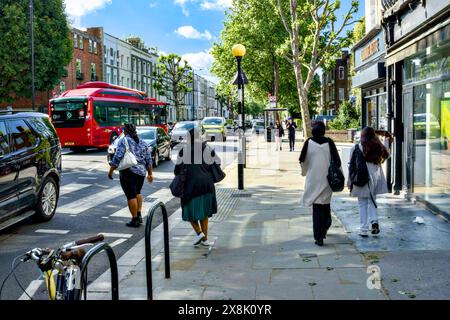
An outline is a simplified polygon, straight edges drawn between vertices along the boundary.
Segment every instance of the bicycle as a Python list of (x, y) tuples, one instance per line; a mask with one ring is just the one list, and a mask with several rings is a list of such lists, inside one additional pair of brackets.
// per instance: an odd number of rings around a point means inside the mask
[(83, 285), (87, 285), (86, 281), (82, 281), (82, 277), (88, 275), (82, 275), (81, 264), (82, 260), (86, 253), (88, 247), (92, 247), (96, 243), (104, 240), (104, 236), (100, 234), (92, 237), (67, 243), (55, 250), (47, 248), (35, 248), (19, 256), (14, 259), (11, 267), (11, 271), (2, 284), (0, 288), (0, 300), (3, 288), (6, 281), (12, 274), (20, 287), (29, 298), (32, 299), (27, 293), (18, 280), (14, 271), (20, 263), (14, 266), (16, 259), (21, 258), (20, 262), (34, 261), (43, 273), (47, 290), (48, 296), (50, 300), (81, 300)]

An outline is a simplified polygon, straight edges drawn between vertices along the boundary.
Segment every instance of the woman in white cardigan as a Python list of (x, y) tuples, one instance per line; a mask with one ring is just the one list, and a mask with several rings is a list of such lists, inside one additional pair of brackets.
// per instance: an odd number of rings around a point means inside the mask
[(304, 206), (313, 207), (313, 227), (315, 243), (319, 246), (322, 246), (328, 230), (331, 225), (331, 211), (330, 204), (332, 195), (332, 191), (329, 185), (327, 177), (330, 160), (333, 159), (337, 166), (341, 168), (341, 161), (333, 140), (325, 137), (325, 125), (321, 121), (316, 121), (313, 126), (312, 133), (313, 137), (305, 141), (301, 153), (299, 161), (302, 168), (302, 175), (306, 177), (302, 202)]
[(351, 192), (351, 196), (358, 198), (360, 218), (360, 228), (359, 235), (363, 237), (368, 237), (369, 227), (370, 222), (372, 229), (371, 234), (377, 234), (380, 232), (377, 213), (376, 199), (376, 195), (388, 193), (387, 183), (381, 166), (384, 161), (389, 158), (390, 152), (389, 143), (392, 142), (392, 137), (387, 133), (383, 146), (374, 129), (370, 127), (365, 127), (361, 133), (361, 143), (352, 147), (350, 155), (350, 159), (352, 159), (356, 146), (362, 151), (366, 162), (369, 175), (369, 182), (363, 186), (352, 185), (351, 179), (348, 179), (347, 185)]

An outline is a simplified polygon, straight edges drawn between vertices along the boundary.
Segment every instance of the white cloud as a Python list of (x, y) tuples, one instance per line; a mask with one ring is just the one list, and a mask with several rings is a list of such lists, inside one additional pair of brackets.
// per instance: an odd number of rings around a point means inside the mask
[(66, 13), (71, 16), (78, 17), (84, 16), (88, 13), (104, 7), (112, 3), (112, 0), (65, 0), (66, 9)]
[(211, 66), (214, 61), (214, 59), (209, 49), (204, 51), (195, 53), (187, 53), (181, 56), (184, 60), (188, 61), (189, 65), (200, 74), (208, 74)]
[(174, 31), (176, 32), (175, 33), (182, 37), (189, 39), (194, 39), (209, 40), (213, 39), (211, 33), (207, 30), (206, 30), (202, 33), (195, 29), (194, 27), (190, 26), (183, 26)]
[(189, 16), (189, 12), (186, 7), (186, 4), (189, 2), (193, 2), (197, 0), (174, 0), (174, 4), (177, 5), (178, 5), (182, 8), (182, 12), (185, 16)]
[(112, 0), (64, 0), (66, 9), (65, 9), (67, 16), (68, 14), (69, 19), (74, 26), (80, 28), (81, 26), (81, 17), (85, 15), (98, 9), (101, 9), (108, 5), (112, 4)]
[(233, 0), (203, 0), (202, 5), (201, 3), (201, 8), (205, 10), (225, 10), (231, 7), (232, 1)]

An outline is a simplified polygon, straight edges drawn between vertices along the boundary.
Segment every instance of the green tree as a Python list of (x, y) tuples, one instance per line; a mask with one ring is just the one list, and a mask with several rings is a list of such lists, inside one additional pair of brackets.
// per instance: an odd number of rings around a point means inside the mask
[[(11, 102), (20, 97), (31, 97), (31, 64), (30, 33), (29, 0), (0, 0), (0, 31), (2, 42), (0, 49), (0, 102)], [(47, 0), (45, 1), (34, 1), (34, 19), (35, 69), (35, 87), (37, 91), (48, 91), (55, 87), (64, 73), (64, 68), (72, 60), (72, 46), (69, 28), (64, 10), (63, 0)]]
[[(358, 6), (358, 1), (352, 1), (350, 10), (344, 15), (341, 23), (337, 23), (337, 12), (340, 8), (340, 0), (272, 0), (273, 5), (290, 37), (280, 49), (284, 53), (294, 69), (300, 108), (302, 113), (303, 129), (305, 137), (311, 137), (311, 122), (308, 107), (309, 107), (308, 94), (316, 72), (320, 67), (325, 68), (341, 50), (351, 44), (352, 36), (352, 31), (348, 32), (343, 36), (344, 29), (354, 23), (353, 19), (353, 14), (357, 12)], [(304, 72), (306, 68), (306, 77)]]
[(185, 98), (188, 92), (192, 91), (191, 85), (193, 82), (193, 76), (192, 69), (189, 65), (186, 60), (182, 60), (180, 56), (176, 54), (171, 54), (167, 55), (161, 55), (158, 60), (157, 70), (160, 72), (153, 72), (156, 80), (153, 86), (161, 96), (165, 96), (171, 104), (175, 106), (176, 112), (176, 121), (182, 120), (181, 107), (185, 105)]
[(359, 121), (360, 117), (357, 109), (349, 102), (346, 101), (341, 103), (339, 107), (338, 116), (331, 122), (329, 124), (330, 129), (339, 130), (343, 130), (351, 128), (359, 128)]
[(224, 23), (224, 28), (219, 42), (214, 44), (212, 51), (215, 61), (211, 69), (213, 73), (219, 77), (220, 81), (218, 86), (220, 91), (225, 91), (230, 95), (234, 91), (230, 83), (233, 79), (237, 70), (236, 63), (231, 54), (231, 49), (234, 44), (241, 43), (247, 47), (247, 54), (242, 61), (242, 67), (249, 81), (245, 89), (246, 96), (250, 96), (260, 104), (268, 104), (268, 94), (277, 95), (279, 105), (290, 105), (297, 101), (294, 72), (284, 57), (277, 53), (278, 47), (284, 43), (288, 35), (273, 9), (269, 0), (234, 0)]

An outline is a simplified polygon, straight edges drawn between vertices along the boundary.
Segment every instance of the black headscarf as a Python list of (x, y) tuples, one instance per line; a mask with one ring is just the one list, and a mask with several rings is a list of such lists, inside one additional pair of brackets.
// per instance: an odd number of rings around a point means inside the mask
[(136, 143), (139, 143), (139, 138), (137, 134), (136, 127), (135, 125), (130, 123), (126, 123), (124, 126), (124, 132), (125, 134), (130, 136)]

